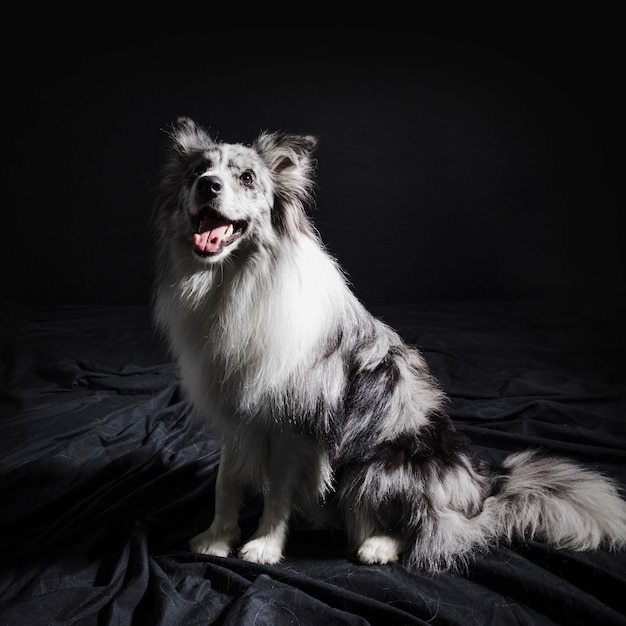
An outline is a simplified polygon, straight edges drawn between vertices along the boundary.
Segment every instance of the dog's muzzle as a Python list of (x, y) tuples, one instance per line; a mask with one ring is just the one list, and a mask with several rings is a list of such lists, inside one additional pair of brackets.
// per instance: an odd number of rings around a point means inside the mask
[(223, 180), (217, 175), (206, 175), (199, 178), (196, 184), (195, 194), (198, 208), (193, 214), (197, 218), (196, 231), (193, 236), (194, 252), (202, 256), (211, 256), (216, 255), (236, 241), (244, 232), (246, 223), (242, 221), (234, 221), (227, 218), (217, 209), (219, 197), (224, 188)]

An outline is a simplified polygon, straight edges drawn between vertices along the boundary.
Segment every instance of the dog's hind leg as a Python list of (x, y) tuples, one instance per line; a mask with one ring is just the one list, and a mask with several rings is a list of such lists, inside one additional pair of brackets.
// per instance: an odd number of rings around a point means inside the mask
[(397, 440), (370, 447), (371, 458), (353, 462), (342, 469), (338, 491), (339, 503), (351, 544), (359, 560), (365, 563), (391, 563), (400, 559), (411, 567), (423, 567), (433, 570), (452, 566), (474, 547), (484, 546), (487, 540), (483, 527), (477, 518), (491, 483), (490, 475), (483, 467), (459, 449), (451, 450), (447, 456), (422, 455), (412, 454), (412, 449)]
[(405, 544), (399, 535), (385, 534), (371, 536), (362, 541), (357, 551), (357, 557), (362, 563), (371, 564), (386, 564), (396, 562), (399, 558), (401, 553), (404, 549)]
[(366, 564), (388, 564), (398, 561), (406, 547), (406, 542), (399, 531), (400, 529), (396, 524), (385, 518), (385, 514), (362, 502), (356, 507), (352, 507), (349, 513), (344, 513), (344, 519), (351, 545), (359, 561)]
[(343, 519), (351, 547), (360, 562), (368, 564), (385, 564), (397, 562), (406, 548), (406, 540), (403, 536), (401, 520), (403, 507), (402, 499), (398, 497), (398, 493), (389, 485), (382, 487), (381, 482), (389, 482), (380, 467), (359, 468), (356, 463), (351, 469), (346, 468), (342, 476), (343, 480), (338, 491), (338, 501), (340, 514)]
[(192, 538), (190, 546), (194, 552), (217, 556), (226, 557), (239, 541), (240, 531), (238, 520), (239, 511), (243, 501), (244, 487), (233, 468), (234, 461), (232, 455), (227, 446), (222, 446), (221, 457), (217, 476), (215, 492), (215, 512), (213, 522), (207, 530)]

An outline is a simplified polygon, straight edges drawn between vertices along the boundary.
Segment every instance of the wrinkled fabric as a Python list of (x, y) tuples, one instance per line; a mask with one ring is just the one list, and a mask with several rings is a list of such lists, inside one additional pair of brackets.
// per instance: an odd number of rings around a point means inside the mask
[[(6, 304), (2, 311), (2, 368), (0, 372), (0, 625), (229, 624), (450, 624), (457, 625), (626, 624), (626, 555), (604, 551), (577, 553), (556, 550), (534, 541), (480, 553), (465, 572), (430, 575), (405, 570), (401, 565), (363, 566), (348, 555), (340, 533), (295, 526), (290, 535), (284, 562), (277, 566), (254, 565), (240, 560), (197, 555), (188, 551), (187, 539), (210, 524), (220, 445), (210, 427), (196, 421), (180, 392), (175, 366), (152, 329), (148, 307), (60, 307), (44, 309)], [(374, 312), (400, 331), (406, 340), (419, 346), (450, 399), (448, 408), (458, 428), (469, 435), (487, 461), (498, 462), (510, 452), (538, 446), (594, 466), (626, 486), (626, 369), (624, 362), (626, 305), (622, 301), (533, 301), (471, 302), (381, 307)], [(243, 533), (250, 533), (259, 514), (258, 502), (250, 501), (243, 513)]]

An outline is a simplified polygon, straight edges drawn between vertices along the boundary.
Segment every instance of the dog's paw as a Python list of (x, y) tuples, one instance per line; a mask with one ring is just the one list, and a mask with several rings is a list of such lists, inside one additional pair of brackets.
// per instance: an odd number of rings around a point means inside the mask
[(231, 551), (231, 544), (227, 539), (217, 537), (209, 530), (206, 531), (197, 535), (191, 539), (189, 544), (192, 551), (198, 553), (208, 555), (223, 557), (227, 557)]
[(282, 559), (282, 547), (281, 543), (265, 537), (249, 540), (240, 550), (239, 555), (240, 558), (251, 562), (268, 565), (273, 565), (279, 563)]
[(386, 564), (395, 562), (398, 560), (402, 546), (401, 542), (397, 537), (386, 535), (375, 535), (363, 541), (357, 552), (357, 557), (362, 563), (371, 564)]

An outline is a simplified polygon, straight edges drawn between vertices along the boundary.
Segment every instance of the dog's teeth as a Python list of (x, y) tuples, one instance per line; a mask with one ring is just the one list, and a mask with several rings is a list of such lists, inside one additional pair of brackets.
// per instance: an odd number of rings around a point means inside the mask
[(233, 232), (233, 225), (231, 224), (230, 223), (224, 234), (225, 237), (229, 237)]

